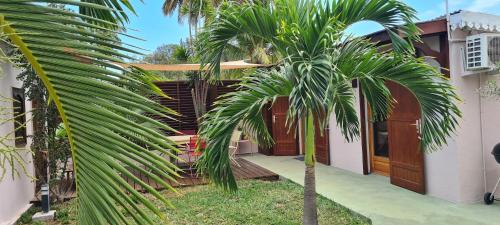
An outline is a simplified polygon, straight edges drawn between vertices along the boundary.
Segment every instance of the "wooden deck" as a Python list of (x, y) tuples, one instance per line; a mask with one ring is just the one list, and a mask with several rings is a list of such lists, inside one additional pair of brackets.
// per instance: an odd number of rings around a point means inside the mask
[[(279, 175), (276, 174), (268, 170), (250, 162), (242, 158), (237, 158), (236, 161), (238, 165), (232, 164), (233, 174), (237, 180), (254, 179), (273, 181), (279, 179)], [(183, 187), (208, 184), (210, 181), (202, 177), (185, 173), (183, 177), (179, 179), (175, 182), (167, 181), (172, 187)], [(164, 188), (151, 179), (140, 174), (136, 174), (141, 180), (156, 189), (160, 190)], [(140, 185), (134, 182), (127, 178), (124, 179), (137, 190), (141, 191), (145, 191)]]
[[(270, 181), (274, 181), (279, 179), (279, 175), (246, 160), (242, 158), (237, 158), (236, 161), (239, 165), (232, 164), (233, 173), (237, 180), (254, 179), (265, 180)], [(168, 181), (169, 184), (176, 188), (183, 187), (208, 184), (210, 181), (202, 177), (191, 176), (190, 174), (185, 174), (184, 177), (177, 180), (177, 183)], [(158, 190), (164, 189), (163, 187), (147, 177), (139, 173), (135, 173), (136, 176), (149, 185)], [(77, 197), (74, 189), (68, 190), (64, 193), (64, 199), (67, 200)], [(139, 191), (144, 192), (143, 188), (138, 184), (128, 178), (124, 179), (135, 189)], [(40, 193), (38, 193), (36, 197), (30, 202), (35, 203), (40, 202)]]

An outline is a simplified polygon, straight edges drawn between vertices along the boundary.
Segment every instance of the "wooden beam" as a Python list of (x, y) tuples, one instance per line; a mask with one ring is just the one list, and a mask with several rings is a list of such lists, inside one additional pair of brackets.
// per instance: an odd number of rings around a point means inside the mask
[[(133, 63), (127, 64), (118, 64), (119, 66), (126, 67), (134, 66), (148, 71), (195, 71), (208, 70), (208, 65), (201, 69), (201, 64), (155, 64)], [(251, 68), (268, 67), (273, 65), (262, 64), (258, 64), (248, 63), (242, 60), (238, 61), (223, 62), (220, 64), (221, 70), (225, 70), (242, 69)]]
[[(446, 32), (447, 32), (446, 21), (445, 19), (441, 19), (443, 20), (439, 20), (431, 21), (427, 22), (417, 23), (417, 26), (420, 30), (420, 36), (424, 36)], [(370, 40), (374, 42), (378, 42), (381, 44), (385, 44), (390, 42), (390, 38), (386, 30), (383, 30), (366, 36), (371, 39)]]

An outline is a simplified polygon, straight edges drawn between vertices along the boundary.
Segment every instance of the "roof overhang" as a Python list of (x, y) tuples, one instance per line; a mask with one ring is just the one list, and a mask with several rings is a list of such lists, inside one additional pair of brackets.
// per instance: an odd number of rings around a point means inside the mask
[(460, 11), (460, 12), (450, 16), (450, 26), (451, 30), (461, 29), (464, 30), (475, 30), (487, 32), (500, 32), (500, 16), (489, 14), (476, 12), (466, 11)]
[[(451, 30), (461, 29), (466, 30), (475, 30), (487, 32), (500, 32), (500, 16), (490, 14), (461, 10), (450, 14), (450, 26)], [(435, 19), (416, 23), (417, 26), (420, 30), (420, 36), (427, 36), (447, 32), (447, 24), (445, 15)], [(390, 39), (386, 31), (382, 30), (365, 36), (368, 37), (373, 41), (382, 43), (386, 43), (390, 41)]]
[[(127, 67), (133, 66), (149, 71), (198, 71), (207, 70), (208, 66), (203, 67), (202, 69), (201, 64), (154, 64), (132, 63), (128, 64), (120, 64), (120, 66)], [(221, 70), (247, 69), (250, 68), (269, 67), (271, 65), (263, 64), (258, 64), (248, 63), (243, 60), (238, 61), (222, 62), (220, 63)]]
[[(416, 23), (417, 26), (420, 30), (420, 34), (421, 36), (425, 36), (447, 32), (447, 27), (446, 19), (439, 19), (435, 20)], [(386, 43), (390, 41), (390, 38), (386, 30), (382, 30), (365, 36), (371, 39), (371, 41), (382, 43)]]

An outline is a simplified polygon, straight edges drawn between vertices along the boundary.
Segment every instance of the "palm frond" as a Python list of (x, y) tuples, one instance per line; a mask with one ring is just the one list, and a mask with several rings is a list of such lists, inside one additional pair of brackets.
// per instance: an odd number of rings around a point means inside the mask
[[(422, 121), (422, 129), (421, 136), (423, 149), (427, 151), (432, 151), (437, 150), (447, 142), (447, 138), (451, 136), (458, 126), (458, 121), (457, 119), (461, 117), (461, 113), (456, 104), (459, 100), (454, 88), (446, 78), (435, 68), (427, 64), (421, 59), (417, 59), (409, 57), (400, 58), (399, 56), (387, 55), (377, 55), (370, 64), (372, 65), (371, 79), (380, 84), (384, 81), (392, 81), (404, 87), (412, 93), (416, 98), (420, 106)], [(367, 85), (363, 85), (363, 90), (370, 89), (374, 92), (380, 91), (385, 92), (386, 90)], [(359, 80), (363, 83), (363, 78)], [(387, 106), (387, 103), (382, 104)], [(385, 94), (378, 94), (382, 96)], [(371, 68), (367, 66), (367, 69)]]
[(406, 4), (398, 0), (372, 0), (368, 1), (356, 0), (336, 0), (338, 1), (333, 1), (326, 7), (325, 14), (331, 17), (336, 17), (338, 21), (342, 22), (345, 26), (349, 26), (355, 23), (365, 21), (370, 21), (377, 22), (385, 28), (391, 38), (394, 50), (399, 53), (408, 52), (412, 54), (414, 51), (412, 41), (420, 41), (418, 34), (418, 29), (414, 22), (417, 19), (415, 10)]
[(215, 76), (209, 78), (217, 80), (220, 78), (220, 63), (225, 49), (230, 46), (230, 42), (243, 35), (257, 37), (265, 41), (265, 43), (269, 43), (276, 37), (278, 25), (276, 19), (270, 10), (264, 6), (245, 3), (241, 5), (237, 5), (233, 2), (226, 5), (221, 6), (222, 10), (217, 18), (214, 22), (207, 26), (200, 36), (200, 52), (204, 53), (201, 57), (202, 66), (209, 64), (210, 74)]
[[(153, 83), (147, 72), (134, 68), (122, 68), (114, 63), (123, 63), (130, 53), (136, 54), (141, 53), (124, 47), (117, 40), (102, 33), (118, 34), (104, 25), (115, 22), (106, 21), (106, 17), (96, 16), (101, 10), (111, 12), (121, 12), (112, 15), (118, 20), (123, 17), (117, 1), (82, 1), (54, 0), (48, 1), (0, 0), (0, 30), (27, 60), (46, 87), (57, 109), (66, 129), (72, 152), (75, 171), (79, 210), (78, 221), (82, 224), (154, 224), (147, 211), (150, 211), (165, 219), (164, 214), (146, 198), (129, 184), (126, 179), (135, 182), (165, 204), (170, 205), (167, 199), (152, 187), (135, 176), (130, 170), (138, 171), (168, 189), (173, 189), (165, 180), (173, 180), (178, 176), (178, 168), (165, 158), (159, 156), (156, 151), (175, 158), (176, 145), (154, 129), (140, 125), (147, 122), (166, 130), (173, 130), (168, 126), (158, 122), (151, 116), (168, 117), (175, 113), (148, 98), (149, 95), (164, 95)], [(85, 7), (89, 13), (94, 9), (96, 13), (88, 16), (59, 9), (47, 7), (46, 2), (68, 4)], [(126, 218), (125, 214), (130, 215), (133, 220)], [(127, 6), (128, 1), (120, 1)], [(137, 113), (141, 110), (146, 113)]]
[[(80, 14), (107, 21), (113, 24), (125, 25), (129, 20), (127, 12), (125, 10), (135, 13), (135, 11), (129, 0), (83, 0), (80, 2), (95, 4), (88, 6), (84, 5), (80, 5), (79, 10)], [(97, 8), (93, 5), (100, 5), (105, 7), (103, 8)], [(91, 20), (88, 22), (96, 22)], [(72, 2), (68, 4), (73, 4)]]
[[(210, 64), (209, 74), (218, 79), (222, 54), (231, 43), (243, 37), (257, 37), (272, 48), (281, 58), (278, 62), (284, 67), (280, 72), (290, 87), (287, 91), (289, 99), (288, 119), (297, 121), (303, 119), (312, 113), (323, 129), (327, 125), (329, 116), (333, 113), (342, 132), (347, 139), (351, 140), (359, 136), (359, 119), (354, 105), (355, 95), (351, 87), (352, 80), (359, 80), (361, 88), (377, 119), (384, 119), (390, 114), (394, 101), (385, 83), (391, 81), (402, 85), (415, 95), (419, 102), (423, 119), (422, 142), (425, 149), (436, 149), (446, 143), (446, 138), (450, 136), (457, 126), (457, 120), (461, 115), (455, 104), (457, 96), (452, 87), (439, 72), (419, 59), (412, 58), (413, 47), (412, 42), (419, 41), (417, 27), (414, 23), (415, 10), (398, 0), (338, 0), (329, 2), (314, 0), (279, 0), (269, 4), (243, 3), (239, 6), (222, 8), (219, 16), (205, 31), (202, 36), (203, 64)], [(250, 99), (258, 104), (262, 103), (261, 97), (269, 98), (270, 92), (257, 92), (250, 96), (251, 91), (241, 89), (241, 94), (233, 94), (219, 104), (207, 117), (201, 131), (209, 141), (209, 151), (205, 152), (202, 166), (212, 179), (226, 188), (231, 187), (234, 183), (227, 160), (227, 147), (232, 130), (246, 115), (238, 114), (239, 110), (245, 110), (253, 104)], [(344, 34), (345, 29), (352, 24), (368, 20), (377, 22), (385, 28), (391, 37), (394, 53), (388, 52), (379, 53), (373, 43), (363, 39), (354, 39)], [(267, 78), (259, 77), (263, 82), (254, 81), (246, 88), (253, 90), (259, 85), (271, 83)], [(275, 87), (266, 87), (269, 91), (284, 84), (275, 83)], [(314, 155), (314, 148), (305, 150), (310, 155)], [(293, 128), (293, 123), (289, 123), (289, 129)], [(239, 115), (233, 117), (228, 112)]]
[(255, 141), (262, 146), (269, 146), (273, 141), (266, 127), (262, 113), (263, 109), (273, 103), (279, 96), (288, 96), (292, 88), (292, 84), (283, 73), (283, 68), (280, 72), (275, 70), (268, 72), (260, 70), (239, 84), (239, 92), (228, 93), (224, 97), (216, 103), (216, 107), (206, 114), (202, 122), (200, 135), (206, 141), (207, 145), (197, 167), (213, 181), (226, 189), (232, 190), (236, 190), (236, 182), (232, 173), (230, 160), (228, 151), (231, 137), (234, 130), (240, 125), (251, 139)]
[[(389, 116), (395, 102), (387, 86), (387, 82), (394, 82), (408, 89), (416, 98), (420, 107), (422, 119), (422, 143), (423, 149), (430, 151), (438, 149), (446, 143), (446, 138), (450, 137), (456, 129), (458, 123), (457, 118), (461, 118), (461, 113), (456, 104), (459, 99), (453, 87), (445, 77), (435, 68), (425, 63), (422, 58), (397, 55), (389, 52), (379, 53), (374, 45), (363, 39), (351, 39), (341, 48), (337, 63), (338, 69), (347, 80), (359, 79), (360, 85), (368, 104), (372, 110), (374, 120), (384, 120)], [(352, 135), (349, 131), (347, 134)]]
[(184, 1), (182, 0), (165, 0), (162, 7), (163, 13), (168, 16), (173, 14), (174, 13), (176, 9), (180, 8), (183, 4)]
[(327, 112), (334, 112), (337, 124), (344, 136), (347, 141), (351, 141), (358, 137), (359, 132), (359, 119), (355, 105), (356, 101), (354, 100), (356, 99), (352, 85), (351, 81), (349, 80), (332, 79), (333, 82), (330, 84), (329, 91), (327, 95), (326, 105), (329, 107), (325, 115), (327, 115), (324, 120), (320, 121), (320, 127), (325, 129), (328, 125), (330, 114)]

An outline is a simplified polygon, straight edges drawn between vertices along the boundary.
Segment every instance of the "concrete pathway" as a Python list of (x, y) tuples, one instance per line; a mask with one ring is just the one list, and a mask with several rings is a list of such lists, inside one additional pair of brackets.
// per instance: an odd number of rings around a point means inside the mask
[[(474, 204), (456, 204), (429, 196), (418, 194), (390, 184), (387, 177), (376, 175), (361, 175), (329, 166), (318, 165), (316, 170), (317, 192), (322, 195), (346, 207), (371, 219), (374, 225), (489, 225), (500, 224), (500, 202), (487, 206), (480, 203)], [(291, 157), (266, 156), (258, 154), (244, 157), (248, 160), (297, 183), (303, 185), (304, 173), (304, 163)]]

